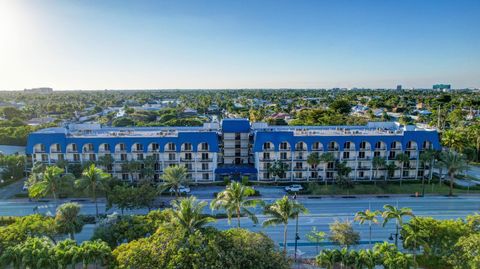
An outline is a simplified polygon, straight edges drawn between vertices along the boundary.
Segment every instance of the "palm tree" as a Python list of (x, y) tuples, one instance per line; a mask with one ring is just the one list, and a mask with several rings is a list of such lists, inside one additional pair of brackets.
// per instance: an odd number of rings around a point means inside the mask
[(268, 172), (275, 178), (279, 178), (283, 176), (286, 172), (288, 169), (288, 165), (281, 161), (277, 160), (273, 162), (273, 164), (269, 167), (268, 168)]
[[(427, 149), (420, 154), (419, 158), (421, 163), (422, 163), (422, 167), (424, 172), (425, 173), (426, 164), (428, 163), (429, 170), (429, 174), (428, 179), (429, 177), (429, 182), (430, 184), (431, 177), (433, 170), (433, 162), (435, 159), (435, 151), (431, 149)], [(426, 195), (425, 194), (425, 174), (424, 175), (423, 173), (422, 182), (422, 196)]]
[(154, 178), (155, 172), (155, 165), (157, 162), (157, 161), (154, 156), (151, 155), (146, 157), (143, 163), (144, 163), (144, 167), (143, 172), (145, 179), (146, 180), (151, 183), (152, 183)]
[(70, 235), (70, 239), (75, 240), (74, 236), (76, 232), (80, 232), (83, 225), (82, 221), (79, 219), (80, 207), (79, 203), (65, 203), (60, 206), (57, 209), (55, 220), (58, 226), (61, 231)]
[(162, 178), (164, 182), (161, 185), (161, 191), (163, 191), (169, 189), (173, 189), (175, 192), (176, 197), (178, 200), (179, 194), (179, 188), (183, 185), (188, 185), (189, 181), (187, 178), (187, 170), (185, 167), (177, 166), (170, 166), (165, 169), (163, 176), (162, 174)]
[(98, 217), (98, 211), (97, 194), (96, 196), (97, 190), (103, 189), (103, 186), (110, 176), (109, 174), (105, 173), (102, 169), (98, 168), (92, 163), (89, 167), (85, 168), (82, 173), (82, 177), (75, 182), (76, 187), (82, 189), (87, 190), (93, 197), (96, 209), (96, 217)]
[(51, 194), (56, 204), (57, 202), (58, 193), (64, 189), (69, 186), (72, 180), (72, 175), (68, 174), (63, 175), (64, 170), (56, 166), (50, 166), (45, 169), (45, 171), (39, 175), (39, 180), (32, 185), (29, 189), (29, 196), (33, 198), (45, 197), (46, 195)]
[[(307, 158), (307, 163), (311, 166), (312, 166), (315, 171), (317, 171), (317, 167), (320, 162), (321, 162), (319, 153), (318, 152), (314, 152), (310, 154), (309, 154)], [(317, 177), (318, 179), (318, 175), (317, 173)]]
[(126, 173), (130, 174), (130, 181), (133, 182), (134, 180), (134, 174), (140, 170), (140, 164), (138, 161), (134, 160), (129, 160), (131, 161), (125, 160), (121, 165), (122, 171)]
[[(375, 170), (374, 180), (376, 180), (378, 175), (378, 170), (381, 169), (385, 168), (386, 164), (386, 159), (382, 157), (378, 156), (374, 156), (376, 157), (373, 157), (372, 162), (373, 167)], [(376, 181), (375, 182), (376, 184)]]
[(314, 226), (310, 232), (306, 234), (306, 237), (308, 241), (316, 243), (316, 251), (318, 254), (319, 250), (319, 245), (321, 241), (325, 240), (326, 234), (325, 232), (320, 231), (319, 232), (315, 226)]
[(341, 261), (342, 256), (341, 252), (337, 249), (332, 250), (328, 249), (323, 249), (320, 253), (316, 258), (316, 261), (318, 265), (324, 267), (328, 269), (333, 269), (337, 263)]
[(402, 226), (402, 231), (405, 236), (404, 237), (404, 245), (407, 246), (412, 246), (413, 250), (413, 262), (415, 266), (416, 269), (417, 267), (416, 259), (417, 253), (417, 249), (420, 245), (424, 247), (424, 249), (429, 249), (429, 245), (428, 244), (424, 239), (425, 236), (423, 232), (416, 225), (412, 225), (409, 223), (405, 224), (407, 225)]
[(110, 169), (110, 168), (114, 162), (114, 161), (113, 157), (109, 154), (106, 154), (106, 155), (99, 157), (97, 161), (97, 164), (102, 167), (107, 171), (111, 170)]
[(400, 164), (400, 187), (402, 184), (403, 176), (404, 164), (408, 162), (410, 159), (411, 158), (407, 155), (403, 153), (399, 153), (401, 154), (396, 155), (396, 159)]
[[(78, 251), (78, 256), (81, 257), (83, 268), (85, 269), (89, 268), (89, 264), (93, 264), (95, 269), (96, 268), (99, 261), (101, 265), (107, 265), (111, 258), (111, 248), (104, 242), (100, 240), (93, 241), (85, 241), (79, 246)], [(104, 266), (101, 268), (108, 267), (109, 266)]]
[(448, 130), (444, 132), (443, 132), (441, 141), (443, 145), (452, 150), (461, 151), (464, 149), (466, 141), (464, 136), (462, 133), (455, 130)]
[(369, 269), (374, 269), (379, 262), (378, 261), (378, 257), (376, 253), (370, 249), (363, 249), (359, 251), (359, 257), (363, 262), (364, 267), (365, 267)]
[(372, 235), (372, 224), (378, 224), (378, 220), (377, 216), (380, 215), (381, 212), (377, 210), (373, 211), (370, 210), (370, 209), (366, 209), (368, 210), (357, 212), (354, 219), (354, 220), (359, 222), (361, 224), (365, 224), (363, 223), (368, 222), (369, 226), (369, 244), (371, 247)]
[(266, 227), (274, 225), (283, 224), (284, 226), (284, 242), (283, 240), (284, 254), (286, 255), (287, 228), (289, 219), (293, 219), (297, 217), (301, 213), (308, 213), (307, 209), (301, 204), (294, 200), (289, 200), (288, 196), (284, 196), (284, 197), (265, 207), (264, 214), (271, 217), (267, 219), (263, 222), (263, 227)]
[(56, 260), (58, 264), (60, 269), (66, 269), (69, 265), (73, 268), (75, 268), (76, 260), (76, 254), (78, 251), (78, 246), (77, 244), (74, 240), (68, 239), (58, 242), (54, 249), (55, 260)]
[[(391, 219), (395, 219), (396, 221), (396, 236), (398, 236), (399, 230), (399, 229), (403, 224), (403, 219), (405, 216), (409, 216), (414, 217), (414, 213), (413, 215), (411, 208), (402, 208), (398, 209), (398, 208), (388, 204), (384, 206), (384, 210), (382, 213), (382, 218), (384, 219), (383, 224), (384, 227)], [(398, 247), (397, 237), (396, 239), (395, 237), (395, 245)]]
[(447, 152), (442, 152), (440, 156), (439, 165), (442, 167), (446, 168), (447, 172), (448, 175), (450, 179), (450, 183), (449, 196), (453, 196), (453, 186), (455, 177), (457, 173), (463, 171), (468, 170), (468, 165), (467, 165), (465, 157), (461, 154), (457, 153), (453, 151), (449, 151)]
[(387, 164), (385, 168), (386, 168), (385, 178), (385, 182), (386, 181), (388, 177), (393, 177), (395, 172), (395, 170), (397, 167), (394, 162), (391, 162)]
[(320, 156), (320, 162), (324, 163), (324, 175), (325, 185), (327, 185), (327, 180), (326, 176), (327, 164), (335, 161), (335, 156), (330, 152), (326, 153), (325, 153)]
[(251, 207), (255, 207), (259, 204), (262, 204), (262, 200), (258, 199), (252, 200), (247, 200), (248, 196), (254, 195), (255, 191), (253, 188), (243, 185), (239, 182), (232, 182), (225, 190), (217, 194), (216, 198), (211, 202), (211, 209), (217, 209), (222, 208), (226, 210), (228, 217), (229, 222), (230, 222), (232, 215), (236, 213), (237, 219), (237, 224), (240, 228), (240, 219), (241, 215), (246, 214), (255, 224), (258, 223), (258, 220), (254, 213), (247, 209)]
[(203, 215), (203, 208), (208, 204), (204, 201), (197, 201), (196, 197), (190, 195), (190, 197), (172, 201), (172, 207), (169, 211), (172, 217), (173, 222), (179, 225), (184, 228), (187, 233), (192, 234), (197, 230), (200, 229), (207, 224), (216, 220), (209, 216)]

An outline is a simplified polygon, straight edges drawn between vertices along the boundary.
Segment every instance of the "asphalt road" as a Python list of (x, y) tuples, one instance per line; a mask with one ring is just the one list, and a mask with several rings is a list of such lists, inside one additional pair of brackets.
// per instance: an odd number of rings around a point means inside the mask
[[(410, 197), (380, 198), (373, 197), (367, 198), (329, 198), (315, 199), (299, 198), (299, 201), (305, 205), (310, 212), (306, 215), (299, 216), (299, 250), (306, 256), (315, 256), (316, 249), (315, 245), (307, 241), (305, 236), (314, 226), (318, 230), (328, 232), (329, 226), (335, 219), (352, 221), (355, 213), (369, 208), (373, 210), (381, 210), (384, 204), (390, 204), (402, 207), (410, 207), (417, 216), (429, 216), (439, 219), (449, 219), (460, 218), (480, 211), (480, 196), (442, 197), (434, 197), (414, 198)], [(54, 214), (54, 205), (50, 202), (34, 202), (9, 200), (0, 202), (0, 215), (25, 215), (33, 213), (33, 209), (36, 205), (41, 214)], [(264, 228), (259, 224), (255, 225), (248, 218), (241, 218), (242, 228), (264, 232), (279, 244), (283, 241), (283, 226)], [(373, 241), (386, 241), (391, 233), (395, 231), (394, 222), (383, 227), (379, 225), (373, 226)], [(361, 235), (361, 244), (357, 247), (368, 247), (368, 226), (355, 223), (354, 227)], [(290, 252), (293, 252), (293, 246), (295, 235), (295, 221), (292, 220), (288, 227), (288, 235), (287, 246)], [(81, 233), (76, 236), (79, 241), (88, 240), (93, 232), (94, 225), (86, 225)], [(91, 202), (82, 202), (81, 214), (95, 214), (95, 205)], [(220, 229), (227, 229), (236, 226), (235, 220), (229, 225), (227, 220), (220, 220), (212, 225)], [(104, 212), (105, 205), (102, 201), (99, 205), (100, 212)], [(128, 213), (146, 213), (146, 210), (136, 210)], [(332, 243), (327, 240), (321, 244), (332, 247)], [(107, 213), (119, 212), (118, 209), (113, 208)], [(265, 220), (265, 216), (259, 215), (260, 223)], [(269, 203), (275, 199), (266, 199)], [(206, 209), (206, 213), (210, 213), (210, 209)], [(256, 210), (261, 215), (261, 209)], [(282, 194), (278, 190), (276, 194)]]

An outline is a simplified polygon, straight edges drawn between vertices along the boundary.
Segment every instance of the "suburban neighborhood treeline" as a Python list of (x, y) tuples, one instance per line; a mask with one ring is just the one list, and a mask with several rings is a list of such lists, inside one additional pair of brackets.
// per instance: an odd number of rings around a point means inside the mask
[(273, 125), (348, 125), (363, 124), (369, 121), (380, 121), (397, 120), (403, 124), (419, 123), (438, 128), (441, 132), (443, 144), (465, 154), (469, 161), (479, 161), (480, 155), (480, 102), (477, 91), (459, 90), (454, 93), (425, 90), (357, 90), (348, 91), (344, 90), (214, 90), (112, 91), (56, 92), (41, 94), (26, 92), (0, 92), (0, 140), (2, 144), (15, 145), (25, 145), (27, 135), (40, 128), (59, 124), (63, 122), (97, 122), (105, 125), (118, 126), (197, 126), (210, 121), (215, 117), (219, 119), (230, 117), (238, 117), (249, 118), (252, 122), (265, 121)]

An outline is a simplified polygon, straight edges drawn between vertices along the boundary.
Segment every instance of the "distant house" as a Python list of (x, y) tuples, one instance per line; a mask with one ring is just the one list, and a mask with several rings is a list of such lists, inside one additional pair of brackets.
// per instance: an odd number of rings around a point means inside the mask
[(421, 102), (416, 104), (416, 109), (420, 110), (425, 108), (425, 104)]
[(45, 94), (53, 92), (53, 89), (48, 87), (39, 87), (41, 88), (24, 89), (24, 92), (33, 93), (40, 93)]
[(366, 106), (361, 105), (357, 105), (352, 107), (352, 113), (359, 114), (364, 114), (369, 108)]
[(291, 119), (291, 115), (290, 115), (286, 113), (275, 113), (270, 116), (270, 118), (277, 120), (283, 120), (287, 121)]
[(185, 116), (196, 116), (198, 113), (199, 112), (195, 109), (187, 108), (181, 113)]
[(382, 108), (378, 108), (380, 109), (374, 109), (373, 111), (373, 115), (376, 117), (382, 117), (385, 110)]
[(27, 125), (33, 126), (37, 126), (39, 125), (51, 123), (55, 122), (56, 119), (51, 117), (45, 117), (43, 118), (33, 118), (27, 121)]

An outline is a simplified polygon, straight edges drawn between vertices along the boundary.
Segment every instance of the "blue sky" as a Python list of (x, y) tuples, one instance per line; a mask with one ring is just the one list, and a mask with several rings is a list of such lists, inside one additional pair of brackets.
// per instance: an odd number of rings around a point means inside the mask
[(20, 0), (0, 0), (0, 90), (17, 90), (30, 87), (49, 86), (59, 89), (226, 88), (319, 88), (342, 87), (395, 87), (398, 83), (408, 87), (430, 87), (435, 83), (451, 83), (455, 87), (480, 87), (480, 0), (409, 0), (291, 1), (275, 0), (209, 1), (205, 0), (189, 1), (132, 1), (106, 0), (102, 1)]

